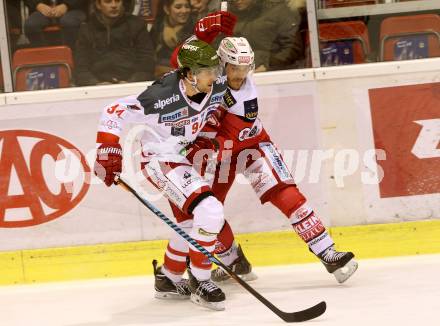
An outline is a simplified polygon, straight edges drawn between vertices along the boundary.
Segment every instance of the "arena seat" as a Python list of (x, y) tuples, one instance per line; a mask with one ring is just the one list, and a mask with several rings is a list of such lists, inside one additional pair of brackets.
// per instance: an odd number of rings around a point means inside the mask
[(440, 16), (433, 14), (425, 14), (421, 15), (414, 15), (408, 16), (390, 17), (383, 20), (380, 29), (380, 52), (379, 57), (380, 61), (401, 60), (415, 59), (440, 56)]
[(13, 56), (12, 64), (14, 87), (16, 91), (59, 88), (71, 86), (72, 70), (74, 66), (72, 52), (70, 48), (66, 46), (51, 46), (45, 47), (20, 49), (15, 52)]
[(320, 50), (322, 66), (342, 65), (344, 64), (363, 63), (367, 62), (367, 57), (370, 51), (370, 45), (367, 26), (361, 21), (348, 21), (344, 22), (322, 23), (319, 26)]

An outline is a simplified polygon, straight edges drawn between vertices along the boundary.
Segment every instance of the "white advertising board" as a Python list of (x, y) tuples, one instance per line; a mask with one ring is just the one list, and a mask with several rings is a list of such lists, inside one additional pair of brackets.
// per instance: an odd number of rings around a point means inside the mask
[[(154, 239), (166, 239), (172, 230), (140, 204), (132, 195), (117, 187), (106, 188), (93, 174), (97, 125), (101, 109), (116, 98), (106, 98), (40, 103), (26, 103), (3, 106), (0, 111), (1, 197), (0, 216), (0, 250), (8, 250), (66, 246)], [(288, 166), (294, 170), (295, 156), (298, 150), (308, 151), (319, 148), (314, 82), (260, 85), (259, 115), (273, 139), (285, 153)], [(236, 232), (253, 232), (291, 228), (286, 219), (279, 211), (268, 204), (262, 206), (249, 184), (236, 182), (225, 204), (226, 216)], [(319, 183), (309, 184), (304, 177), (304, 182), (299, 182), (300, 186), (320, 213), (325, 211), (324, 200)], [(157, 193), (144, 179), (140, 184), (134, 178), (129, 180), (145, 194)], [(152, 202), (171, 217), (167, 202), (162, 198)], [(124, 168), (137, 167), (125, 154)]]

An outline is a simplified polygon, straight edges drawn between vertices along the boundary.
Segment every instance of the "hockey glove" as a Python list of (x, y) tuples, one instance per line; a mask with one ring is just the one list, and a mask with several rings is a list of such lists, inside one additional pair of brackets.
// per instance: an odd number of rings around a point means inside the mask
[(223, 11), (216, 11), (199, 20), (195, 26), (195, 34), (197, 38), (208, 43), (211, 43), (217, 37), (220, 32), (228, 36), (232, 35), (237, 20), (236, 16), (229, 12)]
[(114, 178), (116, 173), (121, 173), (122, 169), (122, 149), (119, 143), (103, 143), (97, 150), (97, 156), (96, 161), (94, 167), (94, 172), (109, 188), (114, 182)]
[[(203, 165), (209, 158), (209, 154), (213, 154), (219, 150), (219, 146), (218, 142), (214, 139), (203, 137), (197, 137), (195, 141), (187, 146), (185, 149), (185, 156), (192, 164), (197, 165)], [(205, 150), (203, 152), (197, 153), (201, 150)]]

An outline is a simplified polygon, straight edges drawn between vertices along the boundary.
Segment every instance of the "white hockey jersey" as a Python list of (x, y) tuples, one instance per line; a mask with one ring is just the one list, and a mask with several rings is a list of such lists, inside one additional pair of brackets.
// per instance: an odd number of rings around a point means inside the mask
[(261, 141), (267, 141), (269, 138), (263, 127), (262, 123), (258, 117), (258, 109), (257, 90), (252, 78), (247, 77), (245, 82), (239, 90), (233, 90), (228, 88), (223, 98), (222, 106), (224, 109), (216, 113), (217, 118), (211, 117), (202, 132), (208, 137), (220, 137), (224, 140), (231, 140), (234, 142), (233, 149), (238, 151), (253, 145)]
[(155, 156), (160, 160), (174, 162), (179, 162), (183, 159), (180, 153), (183, 148), (193, 141), (204, 126), (210, 113), (216, 110), (220, 104), (227, 87), (226, 76), (219, 77), (214, 83), (210, 93), (208, 93), (200, 104), (192, 101), (186, 96), (184, 84), (175, 71), (165, 76), (139, 95), (122, 98), (104, 108), (99, 125), (98, 132), (111, 134), (120, 137), (122, 132), (128, 123), (142, 124), (145, 128), (141, 137), (141, 145), (144, 156)]

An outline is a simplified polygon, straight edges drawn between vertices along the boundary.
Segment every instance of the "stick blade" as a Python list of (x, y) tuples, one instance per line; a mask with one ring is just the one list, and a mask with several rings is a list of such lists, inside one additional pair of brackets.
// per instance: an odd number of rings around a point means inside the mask
[(291, 313), (282, 312), (279, 316), (286, 322), (290, 323), (293, 322), (301, 322), (313, 319), (318, 317), (322, 315), (326, 310), (326, 303), (323, 301), (314, 306), (304, 310)]

